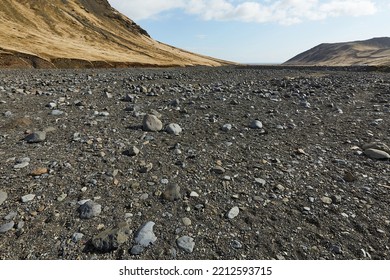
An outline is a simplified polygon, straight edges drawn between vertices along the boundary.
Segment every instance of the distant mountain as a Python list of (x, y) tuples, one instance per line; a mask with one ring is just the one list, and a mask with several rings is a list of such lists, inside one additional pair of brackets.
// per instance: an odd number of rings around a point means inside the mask
[(155, 41), (137, 24), (111, 7), (107, 0), (1, 0), (0, 9), (0, 67), (22, 68), (31, 67), (41, 68), (110, 67), (141, 66), (180, 66), (201, 65), (216, 66), (228, 64), (228, 62), (196, 54)]
[(374, 66), (390, 66), (390, 37), (383, 37), (362, 41), (358, 41), (341, 43), (321, 44), (292, 58), (282, 65), (297, 65), (295, 66), (306, 65), (310, 66), (314, 65), (335, 66), (371, 65)]

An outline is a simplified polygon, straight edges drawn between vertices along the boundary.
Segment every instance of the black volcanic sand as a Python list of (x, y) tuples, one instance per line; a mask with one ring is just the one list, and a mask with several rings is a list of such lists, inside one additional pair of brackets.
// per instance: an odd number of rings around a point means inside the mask
[[(390, 160), (371, 159), (363, 153), (363, 145), (374, 142), (390, 145), (390, 74), (355, 68), (319, 68), (234, 67), (225, 68), (87, 70), (0, 70), (0, 188), (4, 201), (0, 203), (0, 259), (390, 259)], [(178, 135), (143, 131), (143, 115), (156, 110), (164, 126), (176, 122), (184, 130)], [(122, 234), (115, 245), (102, 252), (95, 248), (92, 239), (99, 234), (126, 221), (129, 230)], [(136, 255), (130, 253), (137, 230), (148, 221), (154, 222), (155, 242)], [(79, 206), (85, 198), (101, 205), (101, 212), (88, 219), (80, 218)], [(177, 238), (189, 235), (195, 244), (191, 253), (177, 246)], [(35, 131), (46, 131), (46, 140), (29, 143), (23, 138)], [(252, 129), (249, 124), (256, 119), (262, 122), (263, 129)], [(226, 215), (234, 206), (239, 208), (238, 215), (230, 218)], [(175, 183), (177, 193), (171, 197), (164, 194)], [(129, 150), (135, 145), (140, 153), (132, 157)], [(231, 124), (231, 130), (220, 128), (226, 124)]]

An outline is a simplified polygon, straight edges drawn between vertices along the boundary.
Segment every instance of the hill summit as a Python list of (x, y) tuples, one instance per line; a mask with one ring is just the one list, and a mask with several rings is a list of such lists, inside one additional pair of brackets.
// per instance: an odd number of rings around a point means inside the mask
[(228, 64), (228, 62), (196, 54), (161, 43), (152, 39), (147, 32), (133, 21), (111, 7), (107, 0), (2, 0), (0, 7), (0, 67), (17, 68), (70, 68), (103, 67), (152, 66), (162, 67), (167, 66), (186, 66), (199, 65), (216, 66)]
[(381, 37), (362, 41), (358, 41), (339, 43), (327, 43), (321, 44), (292, 58), (282, 65), (310, 66), (314, 65), (325, 66), (353, 66), (358, 65), (381, 66), (390, 66), (390, 37)]

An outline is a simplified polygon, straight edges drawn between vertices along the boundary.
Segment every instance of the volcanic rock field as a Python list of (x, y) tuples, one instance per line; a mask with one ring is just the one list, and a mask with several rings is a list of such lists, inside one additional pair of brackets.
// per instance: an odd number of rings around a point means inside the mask
[(365, 68), (325, 68), (249, 67), (234, 66), (217, 68), (197, 67), (193, 68), (84, 70), (0, 70), (0, 258), (9, 260), (28, 259), (100, 259), (252, 259), (390, 259), (390, 73), (371, 71)]

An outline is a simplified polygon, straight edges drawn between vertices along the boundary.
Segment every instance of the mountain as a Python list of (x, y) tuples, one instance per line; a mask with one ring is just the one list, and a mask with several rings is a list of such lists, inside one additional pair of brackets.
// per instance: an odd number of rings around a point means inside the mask
[(294, 57), (283, 64), (284, 65), (294, 65), (298, 66), (302, 65), (345, 66), (361, 65), (384, 66), (390, 66), (390, 37), (382, 37), (380, 38), (374, 38), (369, 40), (339, 43), (325, 44), (321, 44)]
[(218, 66), (230, 63), (228, 62), (196, 54), (161, 43), (152, 39), (147, 32), (134, 22), (111, 7), (107, 0), (1, 0), (0, 11), (0, 68), (69, 68), (102, 67), (153, 66), (163, 67), (170, 66), (188, 66), (197, 65)]

